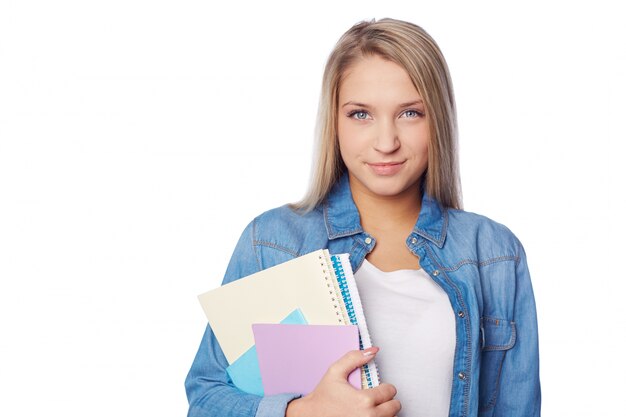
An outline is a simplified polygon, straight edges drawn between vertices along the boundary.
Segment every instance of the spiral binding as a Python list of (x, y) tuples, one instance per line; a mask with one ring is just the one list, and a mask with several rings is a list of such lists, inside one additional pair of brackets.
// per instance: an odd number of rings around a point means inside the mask
[[(362, 311), (362, 307), (358, 296), (358, 292), (351, 271), (348, 275), (344, 270), (341, 256), (335, 255), (331, 255), (331, 259), (336, 278), (350, 323), (359, 327), (359, 346), (362, 351), (366, 347), (363, 339), (365, 335), (367, 347), (372, 347), (370, 338), (366, 328), (365, 318)], [(361, 367), (363, 388), (371, 388), (379, 384), (379, 375), (377, 367), (373, 360)], [(357, 310), (359, 310), (362, 317), (360, 323), (357, 315)], [(356, 298), (353, 303), (351, 292), (355, 293)], [(354, 288), (351, 290), (349, 280)], [(347, 255), (345, 255), (347, 262)]]
[(338, 324), (346, 324), (342, 312), (342, 305), (341, 300), (338, 294), (337, 294), (334, 282), (332, 274), (334, 275), (334, 271), (330, 270), (329, 266), (327, 251), (323, 250), (318, 257), (324, 276), (331, 300), (337, 316)]

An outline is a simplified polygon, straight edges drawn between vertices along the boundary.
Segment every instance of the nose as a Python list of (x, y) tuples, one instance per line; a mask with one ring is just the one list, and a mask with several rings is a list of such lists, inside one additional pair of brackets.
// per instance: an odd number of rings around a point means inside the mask
[(379, 128), (377, 134), (376, 140), (374, 142), (374, 147), (378, 152), (385, 153), (392, 153), (396, 151), (400, 146), (400, 141), (398, 136), (398, 132), (394, 122), (389, 120), (387, 121), (380, 121)]

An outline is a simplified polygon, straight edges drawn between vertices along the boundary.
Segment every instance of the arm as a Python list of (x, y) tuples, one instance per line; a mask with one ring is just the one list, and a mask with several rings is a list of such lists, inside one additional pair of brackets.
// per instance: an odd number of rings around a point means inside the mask
[(254, 416), (261, 398), (257, 396), (244, 393), (232, 385), (226, 373), (227, 362), (216, 340), (211, 328), (207, 325), (203, 338), (191, 368), (186, 379), (185, 384), (189, 405), (188, 417), (213, 416)]
[(518, 250), (518, 260), (516, 266), (516, 281), (514, 315), (514, 319), (517, 338), (514, 346), (507, 352), (502, 365), (500, 381), (501, 385), (493, 416), (498, 417), (540, 417), (541, 397), (539, 375), (539, 358), (537, 321), (535, 301), (525, 254), (522, 244), (517, 240)]
[[(246, 393), (235, 387), (228, 377), (226, 370), (228, 363), (209, 325), (207, 325), (204, 335), (194, 361), (185, 381), (185, 386), (189, 403), (188, 417), (280, 417), (284, 416), (288, 401), (298, 396), (292, 395), (281, 395), (262, 397)], [(232, 256), (222, 285), (256, 272), (260, 269), (253, 244), (254, 221), (247, 226), (239, 240)]]

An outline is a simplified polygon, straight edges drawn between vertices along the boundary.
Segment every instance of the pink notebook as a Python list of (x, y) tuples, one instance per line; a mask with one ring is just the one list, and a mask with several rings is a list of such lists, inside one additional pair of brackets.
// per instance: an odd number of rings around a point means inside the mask
[[(305, 395), (313, 391), (326, 372), (329, 366), (349, 351), (359, 349), (358, 327), (354, 325), (309, 325), (287, 324), (253, 324), (252, 328), (254, 335), (260, 371), (265, 395), (271, 395), (283, 393), (297, 393)], [(360, 368), (356, 368), (348, 377), (349, 383), (357, 389), (361, 388)]]

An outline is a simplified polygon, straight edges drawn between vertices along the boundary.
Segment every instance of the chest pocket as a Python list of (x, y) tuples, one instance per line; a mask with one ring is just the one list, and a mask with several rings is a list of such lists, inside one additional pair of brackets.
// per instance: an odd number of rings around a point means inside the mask
[(498, 393), (503, 362), (507, 351), (514, 346), (516, 339), (516, 333), (515, 322), (491, 317), (481, 317), (481, 345), (482, 349), (481, 358), (479, 386), (479, 411), (486, 411), (491, 409), (495, 406)]

